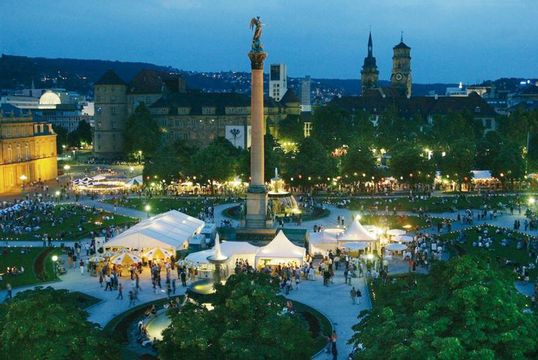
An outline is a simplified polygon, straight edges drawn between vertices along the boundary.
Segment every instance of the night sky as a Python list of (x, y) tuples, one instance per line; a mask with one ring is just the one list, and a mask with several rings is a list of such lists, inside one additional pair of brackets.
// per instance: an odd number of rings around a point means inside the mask
[(374, 48), (382, 80), (390, 77), (392, 47), (399, 42), (400, 32), (404, 30), (404, 40), (412, 49), (413, 81), (423, 83), (463, 81), (469, 83), (502, 77), (538, 77), (538, 0), (275, 0), (91, 0), (87, 1), (69, 0), (38, 1), (30, 0), (0, 0), (0, 51), (7, 54), (18, 55), (150, 62), (194, 71), (249, 70), (247, 54), (252, 36), (248, 26), (251, 16), (260, 15), (265, 25), (262, 41), (269, 55), (268, 62), (287, 63), (289, 76), (309, 75), (328, 78), (358, 78), (367, 47), (368, 30), (372, 28)]

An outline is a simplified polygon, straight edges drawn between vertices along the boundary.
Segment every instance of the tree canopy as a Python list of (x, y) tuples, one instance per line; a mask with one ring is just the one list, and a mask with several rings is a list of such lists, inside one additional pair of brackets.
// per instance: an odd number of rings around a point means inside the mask
[(523, 312), (524, 300), (514, 287), (513, 278), (498, 270), (493, 269), (489, 263), (470, 256), (454, 257), (450, 261), (436, 263), (428, 276), (402, 278), (377, 287), (375, 304), (372, 310), (361, 313), (360, 322), (354, 326), (355, 334), (351, 340), (356, 344), (362, 344), (364, 350), (355, 355), (357, 359), (529, 359), (538, 357), (538, 323), (535, 315)]
[(138, 151), (142, 151), (144, 157), (151, 157), (161, 144), (161, 131), (158, 125), (145, 105), (142, 102), (135, 110), (135, 111), (127, 120), (124, 132), (124, 138), (125, 142), (124, 149), (126, 155), (131, 156)]
[(51, 288), (31, 290), (18, 293), (12, 302), (0, 305), (0, 351), (6, 359), (82, 359), (86, 360), (111, 359), (117, 359), (119, 352), (117, 346), (103, 335), (96, 324), (90, 323), (87, 319), (87, 313), (80, 308), (75, 295), (65, 290), (55, 290)]
[(158, 346), (160, 356), (163, 360), (180, 358), (189, 359), (236, 359), (240, 360), (285, 359), (311, 359), (312, 339), (301, 319), (294, 316), (281, 314), (285, 306), (284, 299), (277, 295), (278, 290), (276, 282), (272, 281), (269, 275), (258, 273), (253, 274), (243, 273), (230, 276), (225, 285), (217, 286), (217, 292), (212, 300), (213, 310), (209, 311), (205, 307), (194, 304), (188, 304), (179, 312), (170, 312), (172, 323), (163, 333), (163, 340)]

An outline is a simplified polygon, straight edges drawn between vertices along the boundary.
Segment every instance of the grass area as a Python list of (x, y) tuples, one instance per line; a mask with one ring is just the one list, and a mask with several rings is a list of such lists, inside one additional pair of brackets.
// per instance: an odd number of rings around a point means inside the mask
[[(486, 225), (482, 225), (468, 229), (464, 231), (465, 238), (458, 241), (461, 233), (457, 232), (451, 233), (441, 236), (441, 239), (451, 244), (450, 247), (455, 253), (473, 255), (488, 259), (492, 265), (501, 269), (507, 269), (512, 270), (514, 266), (504, 265), (506, 260), (508, 260), (519, 265), (527, 265), (535, 260), (528, 255), (526, 244), (532, 237), (521, 233)], [(473, 242), (477, 241), (479, 236), (485, 237), (489, 237), (493, 240), (492, 244), (489, 248), (473, 246)], [(538, 280), (538, 268), (529, 270), (530, 280)], [(500, 242), (505, 239), (509, 241), (504, 247)], [(484, 234), (484, 230), (487, 230), (487, 235)]]
[(448, 197), (432, 197), (425, 199), (419, 199), (411, 201), (408, 197), (402, 198), (376, 198), (352, 199), (348, 207), (351, 210), (372, 211), (377, 210), (384, 211), (387, 207), (392, 212), (395, 207), (397, 211), (412, 211), (417, 212), (421, 210), (428, 212), (447, 212), (468, 209), (475, 209), (484, 208), (502, 210), (511, 205), (517, 208), (517, 203), (526, 203), (526, 197), (520, 196), (498, 194), (500, 195), (482, 196), (474, 196), (464, 195)]
[(105, 202), (119, 206), (135, 209), (141, 211), (145, 211), (145, 206), (149, 204), (151, 208), (150, 213), (153, 214), (158, 214), (172, 210), (177, 210), (192, 216), (197, 217), (199, 213), (203, 211), (205, 207), (218, 205), (227, 202), (227, 199), (214, 197), (208, 198), (201, 197), (196, 199), (166, 198), (153, 198), (149, 199), (139, 198), (117, 199), (110, 199), (105, 201)]
[[(35, 214), (35, 216), (45, 217), (39, 224), (39, 228), (32, 231), (19, 234), (8, 232), (0, 232), (0, 238), (7, 240), (41, 240), (43, 235), (48, 234), (54, 239), (78, 240), (88, 237), (91, 231), (99, 231), (111, 226), (122, 226), (135, 224), (137, 220), (130, 217), (114, 214), (108, 212), (79, 205), (69, 204), (63, 204), (61, 205), (56, 205), (51, 214)], [(23, 219), (21, 221), (20, 226), (26, 226)]]
[(416, 227), (422, 228), (426, 227), (426, 219), (422, 217), (415, 216), (401, 215), (390, 215), (386, 216), (382, 215), (361, 215), (360, 223), (364, 224), (373, 225), (383, 228), (387, 228), (391, 229), (395, 228), (400, 229), (404, 226), (411, 225), (413, 231)]
[[(326, 217), (330, 215), (330, 210), (326, 209), (319, 208), (315, 208), (313, 212), (302, 215), (302, 221), (309, 221), (321, 219)], [(223, 210), (222, 214), (227, 217), (231, 218), (235, 220), (240, 220), (241, 215), (240, 212), (240, 206), (239, 205), (231, 207)]]
[[(8, 282), (13, 288), (28, 285), (39, 284), (45, 282), (56, 280), (57, 276), (55, 275), (52, 260), (52, 255), (58, 253), (57, 250), (37, 248), (5, 248), (0, 248), (0, 273), (3, 273), (0, 283), (0, 288), (5, 289)], [(6, 271), (7, 267), (15, 267), (18, 269), (24, 268), (24, 272), (16, 275), (9, 275)]]

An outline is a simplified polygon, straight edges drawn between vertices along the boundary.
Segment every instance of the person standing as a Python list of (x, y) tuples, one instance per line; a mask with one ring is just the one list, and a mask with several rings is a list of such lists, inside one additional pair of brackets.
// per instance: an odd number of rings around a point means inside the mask
[(11, 300), (12, 298), (12, 287), (10, 283), (7, 283), (6, 287), (7, 293), (6, 299), (7, 299)]
[(118, 285), (118, 295), (116, 299), (124, 300), (123, 299), (123, 286), (120, 282)]
[(336, 333), (334, 330), (331, 337), (331, 351), (333, 358), (333, 360), (337, 360), (338, 356), (338, 354), (336, 342), (337, 338)]
[(186, 274), (184, 269), (183, 268), (180, 274), (181, 282), (182, 282), (182, 286), (185, 287), (187, 286), (186, 279)]
[(79, 263), (80, 271), (81, 275), (84, 275), (84, 261), (81, 259)]
[(352, 304), (354, 305), (356, 304), (357, 292), (357, 291), (354, 286), (353, 286), (350, 292), (350, 295), (352, 300)]

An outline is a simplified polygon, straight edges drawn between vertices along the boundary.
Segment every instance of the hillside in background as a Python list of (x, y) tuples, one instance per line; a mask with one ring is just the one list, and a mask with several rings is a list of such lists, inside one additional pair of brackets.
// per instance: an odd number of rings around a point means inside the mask
[[(183, 74), (189, 87), (209, 92), (231, 92), (248, 93), (250, 89), (250, 74), (246, 72), (201, 72), (183, 71), (170, 67), (140, 62), (128, 62), (97, 60), (34, 58), (22, 56), (3, 55), (0, 58), (0, 89), (12, 89), (29, 88), (33, 80), (35, 88), (63, 88), (91, 96), (93, 83), (108, 69), (113, 69), (123, 80), (130, 81), (136, 73), (143, 69), (149, 69)], [(329, 99), (334, 96), (345, 95), (359, 95), (360, 79), (319, 79), (313, 78), (311, 89), (320, 99)], [(431, 92), (444, 95), (447, 86), (457, 86), (454, 84), (413, 84), (413, 95), (426, 95)], [(301, 78), (289, 77), (289, 86), (299, 91)], [(380, 85), (384, 87), (390, 86), (388, 81), (381, 81)], [(268, 81), (266, 73), (266, 86)]]

